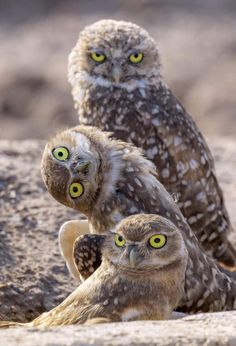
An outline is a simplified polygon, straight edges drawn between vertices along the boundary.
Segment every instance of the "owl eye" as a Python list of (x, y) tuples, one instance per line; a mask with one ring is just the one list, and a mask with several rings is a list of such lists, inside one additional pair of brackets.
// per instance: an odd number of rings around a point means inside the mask
[(91, 53), (90, 55), (93, 61), (94, 60), (96, 62), (97, 62), (101, 63), (105, 61), (106, 57), (104, 54), (96, 52)]
[(167, 241), (167, 237), (165, 235), (157, 234), (150, 237), (149, 242), (149, 244), (152, 248), (159, 249), (165, 246), (165, 245)]
[(119, 234), (115, 234), (115, 242), (116, 246), (121, 247), (123, 247), (124, 246), (126, 242), (124, 238), (120, 235)]
[(75, 199), (81, 196), (84, 192), (84, 188), (82, 184), (80, 183), (72, 183), (69, 188), (69, 193), (71, 197), (71, 198)]
[(129, 57), (129, 59), (132, 63), (137, 64), (135, 63), (140, 63), (143, 59), (143, 54), (139, 52), (135, 52), (137, 53), (132, 53)]
[(58, 147), (52, 150), (52, 153), (55, 158), (60, 161), (66, 161), (69, 157), (69, 151), (66, 147), (60, 146), (62, 147)]

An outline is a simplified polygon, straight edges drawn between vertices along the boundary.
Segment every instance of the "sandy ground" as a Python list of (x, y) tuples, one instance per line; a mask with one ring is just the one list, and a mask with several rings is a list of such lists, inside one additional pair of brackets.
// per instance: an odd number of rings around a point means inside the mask
[[(54, 201), (45, 188), (40, 173), (40, 161), (43, 149), (45, 143), (37, 141), (13, 141), (1, 140), (0, 145), (0, 270), (0, 319), (5, 319), (23, 321), (30, 320), (44, 311), (49, 310), (63, 300), (76, 286), (76, 282), (70, 277), (60, 254), (57, 241), (58, 230), (61, 224), (70, 219), (80, 217), (74, 212)], [(235, 146), (236, 142), (226, 138), (215, 139), (211, 138), (210, 142), (216, 161), (218, 176), (225, 193), (225, 197), (235, 231), (231, 236), (234, 244), (236, 245), (236, 177), (235, 173), (236, 165)]]
[(182, 319), (166, 321), (140, 321), (136, 322), (104, 324), (89, 326), (69, 326), (53, 329), (33, 330), (17, 328), (13, 330), (0, 330), (0, 339), (4, 341), (4, 346), (17, 346), (21, 345), (26, 346), (87, 346), (180, 346), (234, 346), (236, 343), (236, 311), (210, 314), (202, 314), (189, 316)]
[(1, 212), (0, 219), (0, 319), (10, 319), (22, 321), (30, 320), (46, 310), (50, 309), (63, 300), (72, 290), (75, 286), (75, 282), (70, 277), (60, 255), (57, 242), (57, 236), (60, 224), (76, 215), (72, 212), (55, 202), (46, 191), (40, 173), (40, 160), (44, 144), (29, 141), (21, 142), (7, 142), (1, 141), (0, 158), (0, 208)]

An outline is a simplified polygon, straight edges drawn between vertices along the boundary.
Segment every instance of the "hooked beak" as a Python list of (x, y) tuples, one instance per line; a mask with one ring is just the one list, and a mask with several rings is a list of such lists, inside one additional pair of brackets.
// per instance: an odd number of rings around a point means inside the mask
[(111, 72), (112, 76), (113, 79), (115, 83), (119, 83), (121, 79), (122, 75), (122, 71), (121, 67), (117, 66), (113, 67)]
[(142, 260), (142, 258), (140, 254), (136, 245), (129, 245), (128, 250), (128, 255), (130, 264), (132, 267), (136, 267)]
[(90, 161), (82, 160), (82, 159), (78, 161), (75, 166), (74, 169), (75, 172), (82, 172), (88, 168), (91, 163)]

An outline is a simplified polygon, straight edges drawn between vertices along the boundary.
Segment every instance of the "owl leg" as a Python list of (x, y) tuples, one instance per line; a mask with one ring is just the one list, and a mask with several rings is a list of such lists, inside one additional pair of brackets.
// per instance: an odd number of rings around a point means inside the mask
[(89, 233), (89, 225), (88, 220), (73, 220), (66, 222), (61, 226), (58, 239), (59, 241), (59, 247), (62, 255), (66, 262), (66, 264), (70, 273), (74, 278), (79, 279), (80, 279), (80, 274), (77, 269), (74, 262), (73, 253), (73, 248), (75, 240), (81, 235), (84, 234)]
[(82, 235), (78, 237), (74, 243), (73, 256), (76, 267), (81, 279), (84, 280), (91, 276), (96, 269), (100, 266), (101, 262), (102, 250), (102, 246), (105, 236), (94, 234), (85, 234), (87, 235)]

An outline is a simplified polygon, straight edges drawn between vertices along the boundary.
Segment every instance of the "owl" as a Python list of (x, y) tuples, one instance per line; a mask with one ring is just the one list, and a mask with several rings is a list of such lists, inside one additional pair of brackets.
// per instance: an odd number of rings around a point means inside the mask
[(161, 75), (159, 51), (155, 42), (145, 30), (138, 26), (129, 22), (110, 20), (102, 20), (85, 28), (80, 34), (78, 42), (69, 57), (68, 79), (72, 87), (72, 92), (75, 106), (78, 110), (80, 124), (93, 125), (105, 130), (112, 131), (117, 138), (131, 142), (144, 149), (147, 157), (154, 162), (158, 170), (159, 181), (164, 185), (168, 192), (178, 197), (178, 205), (190, 226), (207, 253), (229, 268), (233, 270), (236, 265), (236, 252), (228, 239), (228, 234), (232, 229), (228, 214), (225, 207), (223, 196), (216, 177), (213, 159), (210, 151), (202, 135), (193, 120), (165, 83)]
[[(63, 204), (82, 213), (87, 217), (90, 231), (96, 234), (106, 235), (121, 221), (130, 215), (141, 214), (156, 214), (168, 219), (181, 231), (188, 254), (188, 258), (185, 279), (184, 293), (178, 305), (180, 311), (189, 312), (231, 310), (236, 307), (236, 282), (224, 273), (217, 265), (215, 261), (204, 252), (177, 205), (162, 184), (158, 181), (156, 172), (155, 165), (144, 157), (139, 149), (131, 144), (111, 138), (110, 134), (93, 127), (81, 125), (58, 134), (47, 143), (43, 156), (41, 168), (43, 178), (48, 190), (54, 198)], [(99, 244), (93, 248), (91, 243), (92, 252), (89, 254), (90, 266), (99, 261), (99, 257), (96, 253)], [(79, 268), (81, 261), (78, 257), (74, 262)], [(85, 277), (90, 271), (88, 267)], [(85, 255), (88, 248), (84, 247)]]
[[(49, 312), (43, 314), (24, 326), (43, 327), (49, 327), (73, 324), (80, 324), (85, 322), (89, 319), (103, 318), (107, 321), (152, 320), (161, 320), (170, 318), (174, 309), (178, 304), (183, 294), (186, 267), (188, 255), (182, 235), (179, 229), (167, 219), (157, 215), (137, 214), (124, 219), (109, 232), (105, 236), (92, 234), (78, 238), (76, 242), (77, 246), (82, 247), (93, 238), (100, 242), (102, 254), (102, 263), (96, 272), (85, 281), (61, 304)], [(0, 327), (14, 326), (13, 322), (1, 322)]]

